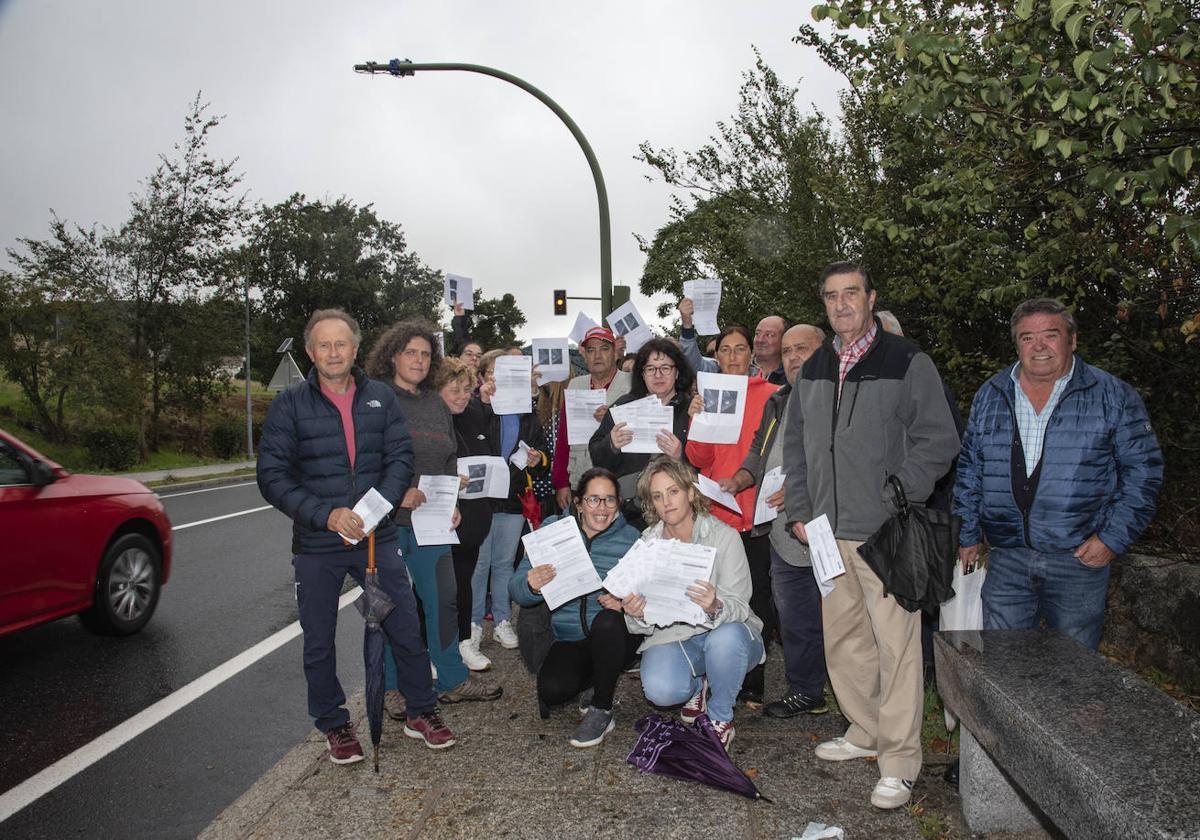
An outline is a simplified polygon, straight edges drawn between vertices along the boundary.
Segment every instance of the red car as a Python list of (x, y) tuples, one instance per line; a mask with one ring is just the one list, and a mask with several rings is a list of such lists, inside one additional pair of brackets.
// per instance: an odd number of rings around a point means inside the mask
[(78, 612), (87, 628), (107, 635), (126, 635), (139, 631), (151, 618), (169, 574), (171, 555), (171, 525), (162, 504), (152, 492), (139, 482), (120, 477), (73, 474), (0, 429), (0, 566), (0, 635)]

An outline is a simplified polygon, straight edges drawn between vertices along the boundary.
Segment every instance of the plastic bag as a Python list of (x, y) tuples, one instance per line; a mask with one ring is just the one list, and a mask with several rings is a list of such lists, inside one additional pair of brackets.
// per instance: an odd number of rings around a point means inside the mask
[[(941, 605), (939, 624), (939, 631), (961, 631), (982, 629), (982, 590), (986, 575), (986, 567), (978, 566), (970, 574), (964, 574), (961, 563), (955, 563), (952, 585), (955, 596)], [(947, 730), (952, 732), (957, 724), (957, 719), (947, 708), (944, 713)]]

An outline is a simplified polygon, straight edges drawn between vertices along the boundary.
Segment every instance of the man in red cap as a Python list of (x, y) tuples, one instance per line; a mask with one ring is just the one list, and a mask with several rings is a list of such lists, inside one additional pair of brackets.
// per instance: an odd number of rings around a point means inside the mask
[[(587, 331), (579, 346), (590, 373), (572, 378), (567, 385), (567, 389), (606, 389), (605, 401), (608, 406), (630, 390), (630, 375), (617, 369), (617, 340), (609, 329), (596, 325)], [(593, 466), (587, 443), (568, 445), (565, 399), (560, 412), (552, 469), (552, 481), (560, 509), (566, 510), (571, 501), (571, 489), (583, 474)]]

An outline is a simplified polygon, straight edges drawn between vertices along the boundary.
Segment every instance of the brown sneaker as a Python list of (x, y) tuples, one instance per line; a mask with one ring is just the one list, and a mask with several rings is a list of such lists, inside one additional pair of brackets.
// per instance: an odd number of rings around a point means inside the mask
[(329, 757), (334, 764), (348, 764), (362, 761), (364, 757), (361, 745), (354, 733), (353, 725), (349, 723), (325, 732), (328, 741)]
[(442, 703), (450, 704), (471, 701), (493, 701), (499, 699), (503, 692), (502, 688), (492, 681), (472, 673), (459, 685), (440, 694), (438, 699)]
[(408, 717), (404, 729), (404, 734), (411, 738), (424, 740), (426, 746), (432, 749), (443, 749), (452, 746), (456, 743), (455, 737), (450, 729), (441, 718), (439, 712), (435, 709), (420, 715)]

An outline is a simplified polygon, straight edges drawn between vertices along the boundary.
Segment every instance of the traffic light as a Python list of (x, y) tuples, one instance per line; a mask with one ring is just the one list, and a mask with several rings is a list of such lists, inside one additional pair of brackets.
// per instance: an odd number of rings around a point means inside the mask
[(566, 290), (556, 289), (554, 292), (554, 315), (558, 316), (567, 314), (567, 295)]

